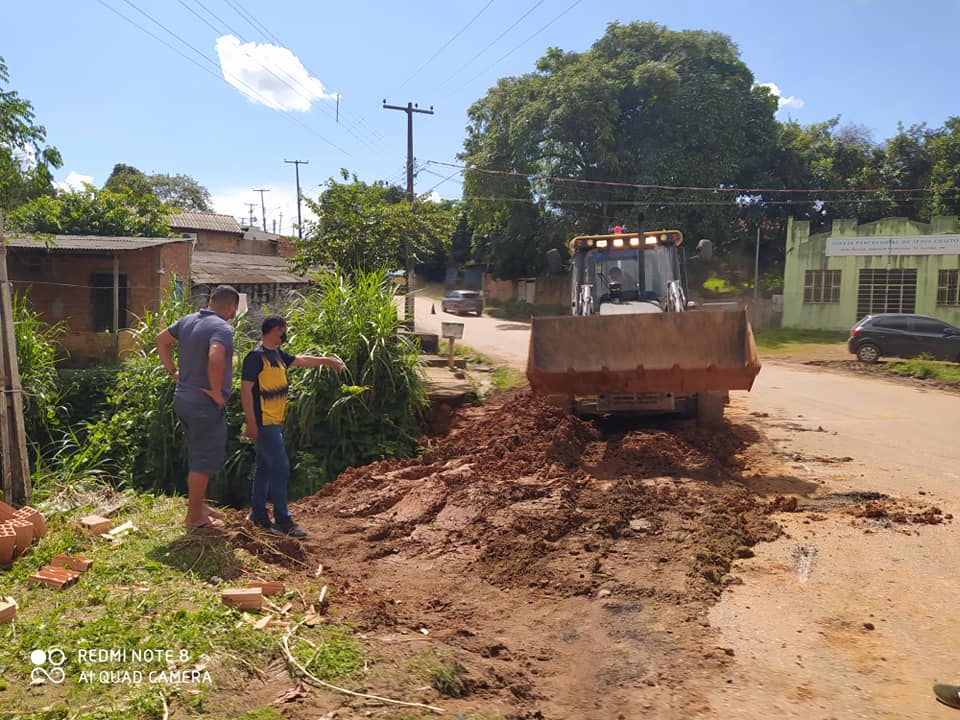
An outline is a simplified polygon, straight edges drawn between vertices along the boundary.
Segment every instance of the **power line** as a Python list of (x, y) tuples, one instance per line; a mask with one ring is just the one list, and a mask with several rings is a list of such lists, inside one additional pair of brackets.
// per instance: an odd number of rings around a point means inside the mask
[(510, 50), (467, 81), (461, 86), (464, 86), (474, 81), (525, 45), (560, 19), (580, 4), (583, 0), (576, 0), (573, 3), (538, 30), (532, 34), (522, 42)]
[[(161, 23), (148, 13), (142, 10), (129, 0), (122, 0), (127, 4), (184, 45), (188, 47), (214, 67), (222, 70), (223, 76), (204, 66), (132, 19), (122, 13), (102, 0), (95, 0), (101, 5), (132, 25), (199, 67), (219, 80), (231, 84), (227, 78), (231, 78), (241, 85), (252, 95), (260, 99), (263, 104), (269, 106), (270, 101), (240, 79), (222, 69), (218, 63)], [(350, 152), (329, 140), (318, 132), (301, 121), (287, 111), (281, 109), (280, 112), (327, 144), (348, 156), (353, 156)]]
[[(238, 39), (241, 44), (240, 49), (246, 57), (256, 63), (280, 82), (308, 103), (312, 103), (315, 99), (310, 90), (298, 79), (282, 68), (277, 67), (277, 71), (286, 77), (281, 77), (271, 67), (244, 48), (245, 39), (242, 34), (208, 7), (200, 0), (193, 0), (197, 5), (205, 11)], [(191, 8), (182, 0), (177, 1), (209, 27), (219, 34), (224, 31), (212, 24), (205, 18)], [(375, 151), (378, 149), (373, 146), (361, 135), (352, 128), (344, 126), (347, 132), (371, 150)], [(330, 117), (334, 117), (329, 109), (319, 102), (318, 107)], [(310, 75), (310, 71), (304, 66), (304, 70)], [(277, 40), (278, 44), (282, 47), (282, 43)]]
[(518, 177), (562, 183), (589, 185), (608, 187), (650, 190), (657, 190), (747, 194), (762, 193), (800, 193), (813, 194), (836, 193), (894, 193), (933, 192), (951, 190), (946, 187), (898, 188), (765, 188), (761, 187), (745, 188), (730, 186), (707, 187), (633, 183), (564, 177), (481, 168), (474, 165), (467, 166), (438, 161), (429, 161), (430, 164), (456, 168), (463, 170), (485, 174)]
[(539, 0), (522, 15), (495, 38), (461, 66), (445, 80), (441, 83), (440, 88), (445, 87), (449, 82), (507, 34), (542, 4), (546, 0)]
[(487, 10), (494, 0), (489, 0), (472, 18), (418, 68), (405, 80), (398, 86), (401, 89), (420, 72), (465, 31)]

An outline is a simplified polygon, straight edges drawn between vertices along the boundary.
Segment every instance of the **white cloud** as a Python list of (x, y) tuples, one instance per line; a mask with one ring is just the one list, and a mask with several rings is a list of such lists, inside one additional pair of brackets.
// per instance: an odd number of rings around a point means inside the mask
[(336, 95), (326, 91), (321, 81), (311, 76), (298, 58), (288, 49), (269, 44), (243, 43), (230, 34), (217, 38), (216, 47), (224, 78), (252, 102), (264, 105), (276, 110), (289, 110), (308, 111), (315, 100), (335, 99)]
[[(211, 192), (211, 204), (215, 212), (234, 216), (245, 227), (249, 222), (250, 210), (247, 204), (254, 203), (253, 214), (255, 227), (262, 228), (260, 194), (253, 192), (247, 187), (233, 187)], [(275, 220), (277, 225), (277, 231), (287, 235), (296, 235), (297, 209), (295, 185), (287, 186), (272, 186), (270, 192), (265, 194), (264, 201), (266, 210), (267, 230), (273, 233)], [(304, 223), (316, 218), (306, 205), (302, 203), (301, 208)]]
[(790, 108), (799, 109), (803, 107), (805, 103), (801, 98), (794, 96), (788, 96), (784, 97), (780, 88), (776, 83), (758, 83), (757, 86), (766, 88), (770, 91), (771, 95), (778, 99), (778, 110), (785, 107)]
[(78, 191), (83, 189), (85, 183), (93, 184), (94, 177), (80, 174), (72, 170), (64, 181), (54, 181), (54, 186), (60, 190), (67, 191)]
[(433, 190), (423, 199), (433, 203), (442, 203), (442, 197), (438, 191)]

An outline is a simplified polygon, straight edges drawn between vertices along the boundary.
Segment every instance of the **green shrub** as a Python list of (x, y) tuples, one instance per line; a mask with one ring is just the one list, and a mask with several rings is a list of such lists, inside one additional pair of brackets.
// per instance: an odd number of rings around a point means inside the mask
[[(311, 493), (349, 467), (375, 460), (406, 455), (414, 451), (426, 398), (418, 370), (418, 352), (415, 343), (397, 332), (399, 323), (389, 280), (384, 273), (368, 273), (348, 279), (335, 274), (326, 275), (294, 304), (287, 317), (290, 328), (284, 349), (293, 354), (332, 354), (343, 358), (347, 368), (340, 378), (325, 369), (291, 369), (285, 436), (293, 470), (290, 489), (292, 498)], [(167, 299), (157, 313), (148, 313), (134, 332), (138, 353), (123, 363), (107, 399), (105, 414), (86, 428), (86, 441), (66, 440), (61, 462), (70, 464), (72, 474), (99, 473), (117, 483), (163, 491), (184, 491), (187, 459), (184, 439), (172, 407), (175, 387), (159, 361), (155, 348), (156, 335), (179, 317), (194, 310), (184, 301)], [(209, 496), (236, 504), (246, 501), (254, 456), (251, 444), (239, 438), (244, 420), (240, 399), (240, 362), (253, 345), (254, 332), (242, 318), (236, 322), (234, 389), (227, 408), (228, 446), (224, 472), (210, 483)]]

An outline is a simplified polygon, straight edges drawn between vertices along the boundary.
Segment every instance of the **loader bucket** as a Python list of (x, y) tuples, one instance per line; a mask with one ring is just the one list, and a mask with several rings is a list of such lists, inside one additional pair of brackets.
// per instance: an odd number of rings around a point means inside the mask
[(528, 359), (527, 376), (532, 389), (541, 394), (574, 395), (661, 392), (682, 396), (708, 391), (749, 390), (761, 367), (746, 311), (714, 311), (696, 310), (691, 312), (533, 318)]

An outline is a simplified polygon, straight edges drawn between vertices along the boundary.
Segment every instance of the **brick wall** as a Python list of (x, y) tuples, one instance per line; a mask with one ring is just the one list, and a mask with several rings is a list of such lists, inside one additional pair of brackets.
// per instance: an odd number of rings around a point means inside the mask
[[(15, 290), (27, 293), (30, 305), (46, 323), (65, 322), (71, 331), (61, 341), (64, 350), (74, 356), (74, 364), (87, 364), (95, 358), (106, 359), (112, 357), (113, 341), (109, 334), (95, 331), (93, 275), (101, 273), (113, 276), (113, 253), (108, 251), (49, 252), (39, 249), (8, 248), (8, 271)], [(175, 243), (157, 247), (119, 252), (119, 274), (126, 277), (127, 295), (127, 308), (121, 308), (120, 326), (135, 324), (145, 309), (156, 310), (162, 294), (174, 273), (185, 280), (189, 274), (189, 243)]]
[(199, 230), (197, 233), (196, 249), (203, 251), (232, 252), (238, 252), (238, 243), (242, 237), (235, 233), (222, 232), (205, 230)]

